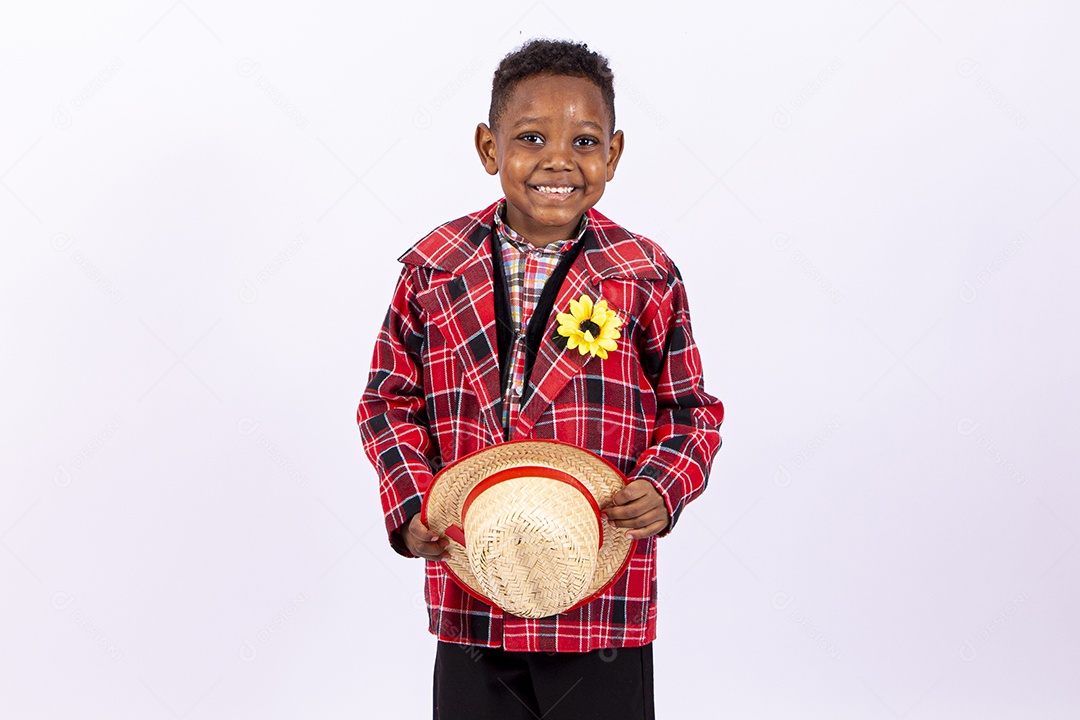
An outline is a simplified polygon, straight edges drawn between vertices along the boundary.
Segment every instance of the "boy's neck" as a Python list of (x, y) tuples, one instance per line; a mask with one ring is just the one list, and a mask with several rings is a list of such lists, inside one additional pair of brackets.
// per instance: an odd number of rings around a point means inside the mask
[(584, 215), (580, 216), (574, 230), (569, 233), (555, 229), (550, 233), (543, 233), (539, 237), (527, 235), (511, 225), (507, 219), (505, 212), (499, 217), (503, 224), (531, 246), (538, 248), (542, 248), (554, 243), (570, 239), (575, 239), (580, 232), (582, 224), (584, 221)]

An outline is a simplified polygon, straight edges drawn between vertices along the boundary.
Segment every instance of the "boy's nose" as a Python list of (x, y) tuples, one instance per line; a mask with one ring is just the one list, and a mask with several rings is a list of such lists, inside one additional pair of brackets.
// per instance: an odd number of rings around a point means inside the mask
[(562, 169), (572, 169), (574, 165), (573, 155), (570, 148), (559, 144), (551, 143), (546, 146), (547, 151), (544, 157), (544, 167), (557, 170)]

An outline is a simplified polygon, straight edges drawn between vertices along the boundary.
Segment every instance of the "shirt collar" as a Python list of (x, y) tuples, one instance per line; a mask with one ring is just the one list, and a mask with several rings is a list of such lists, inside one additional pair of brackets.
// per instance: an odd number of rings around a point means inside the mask
[(542, 252), (562, 252), (570, 248), (576, 241), (580, 240), (588, 226), (588, 218), (586, 214), (582, 214), (575, 236), (567, 239), (554, 242), (539, 248), (528, 242), (525, 238), (510, 227), (504, 220), (506, 202), (505, 198), (498, 203), (494, 217), (494, 222), (499, 239), (515, 247), (519, 250), (530, 250)]

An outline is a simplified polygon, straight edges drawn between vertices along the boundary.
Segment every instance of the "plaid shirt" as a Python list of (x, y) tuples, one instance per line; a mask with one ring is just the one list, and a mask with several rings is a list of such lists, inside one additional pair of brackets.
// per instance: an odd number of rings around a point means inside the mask
[[(645, 479), (656, 485), (672, 521), (663, 534), (634, 542), (626, 571), (601, 595), (577, 609), (547, 618), (528, 619), (510, 615), (463, 592), (440, 562), (426, 562), (426, 594), (430, 631), (442, 640), (523, 651), (582, 652), (602, 648), (644, 645), (656, 634), (656, 541), (676, 526), (683, 508), (703, 491), (720, 438), (723, 405), (704, 390), (699, 354), (692, 337), (685, 290), (677, 268), (656, 244), (621, 227), (590, 208), (581, 248), (560, 285), (509, 439), (553, 439), (591, 450), (616, 465), (630, 480)], [(497, 204), (437, 227), (400, 257), (403, 267), (376, 343), (368, 381), (356, 414), (366, 454), (376, 468), (389, 541), (400, 554), (409, 555), (397, 530), (420, 509), (423, 494), (441, 467), (479, 449), (503, 442), (501, 376), (497, 348), (493, 264), (490, 241)], [(624, 320), (618, 345), (605, 359), (566, 350), (558, 340), (556, 315), (582, 294), (605, 300)]]
[(535, 247), (504, 222), (505, 202), (501, 200), (494, 215), (494, 222), (502, 254), (514, 332), (514, 337), (510, 359), (510, 372), (506, 386), (503, 390), (503, 402), (502, 419), (504, 429), (509, 429), (516, 418), (524, 388), (526, 341), (525, 330), (540, 298), (544, 284), (555, 268), (564, 252), (570, 249), (582, 236), (588, 224), (586, 215), (582, 217), (577, 233), (573, 238), (557, 241), (542, 247)]

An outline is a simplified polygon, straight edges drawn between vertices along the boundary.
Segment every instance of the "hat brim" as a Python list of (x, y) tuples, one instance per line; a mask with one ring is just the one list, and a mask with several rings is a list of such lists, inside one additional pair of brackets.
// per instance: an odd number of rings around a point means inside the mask
[[(476, 451), (443, 468), (435, 477), (424, 496), (421, 511), (421, 520), (432, 532), (449, 537), (445, 567), (454, 580), (469, 594), (487, 604), (499, 606), (498, 602), (486, 595), (470, 565), (465, 546), (446, 533), (448, 528), (460, 525), (463, 505), (472, 490), (487, 478), (506, 469), (524, 466), (545, 467), (570, 474), (591, 493), (598, 507), (602, 508), (610, 504), (612, 496), (627, 484), (627, 479), (613, 464), (591, 452), (562, 442), (547, 440), (520, 440), (503, 443)], [(582, 598), (569, 607), (551, 614), (570, 611), (590, 602), (609, 588), (624, 571), (630, 559), (635, 540), (631, 540), (606, 517), (600, 522), (603, 534), (593, 575)]]

